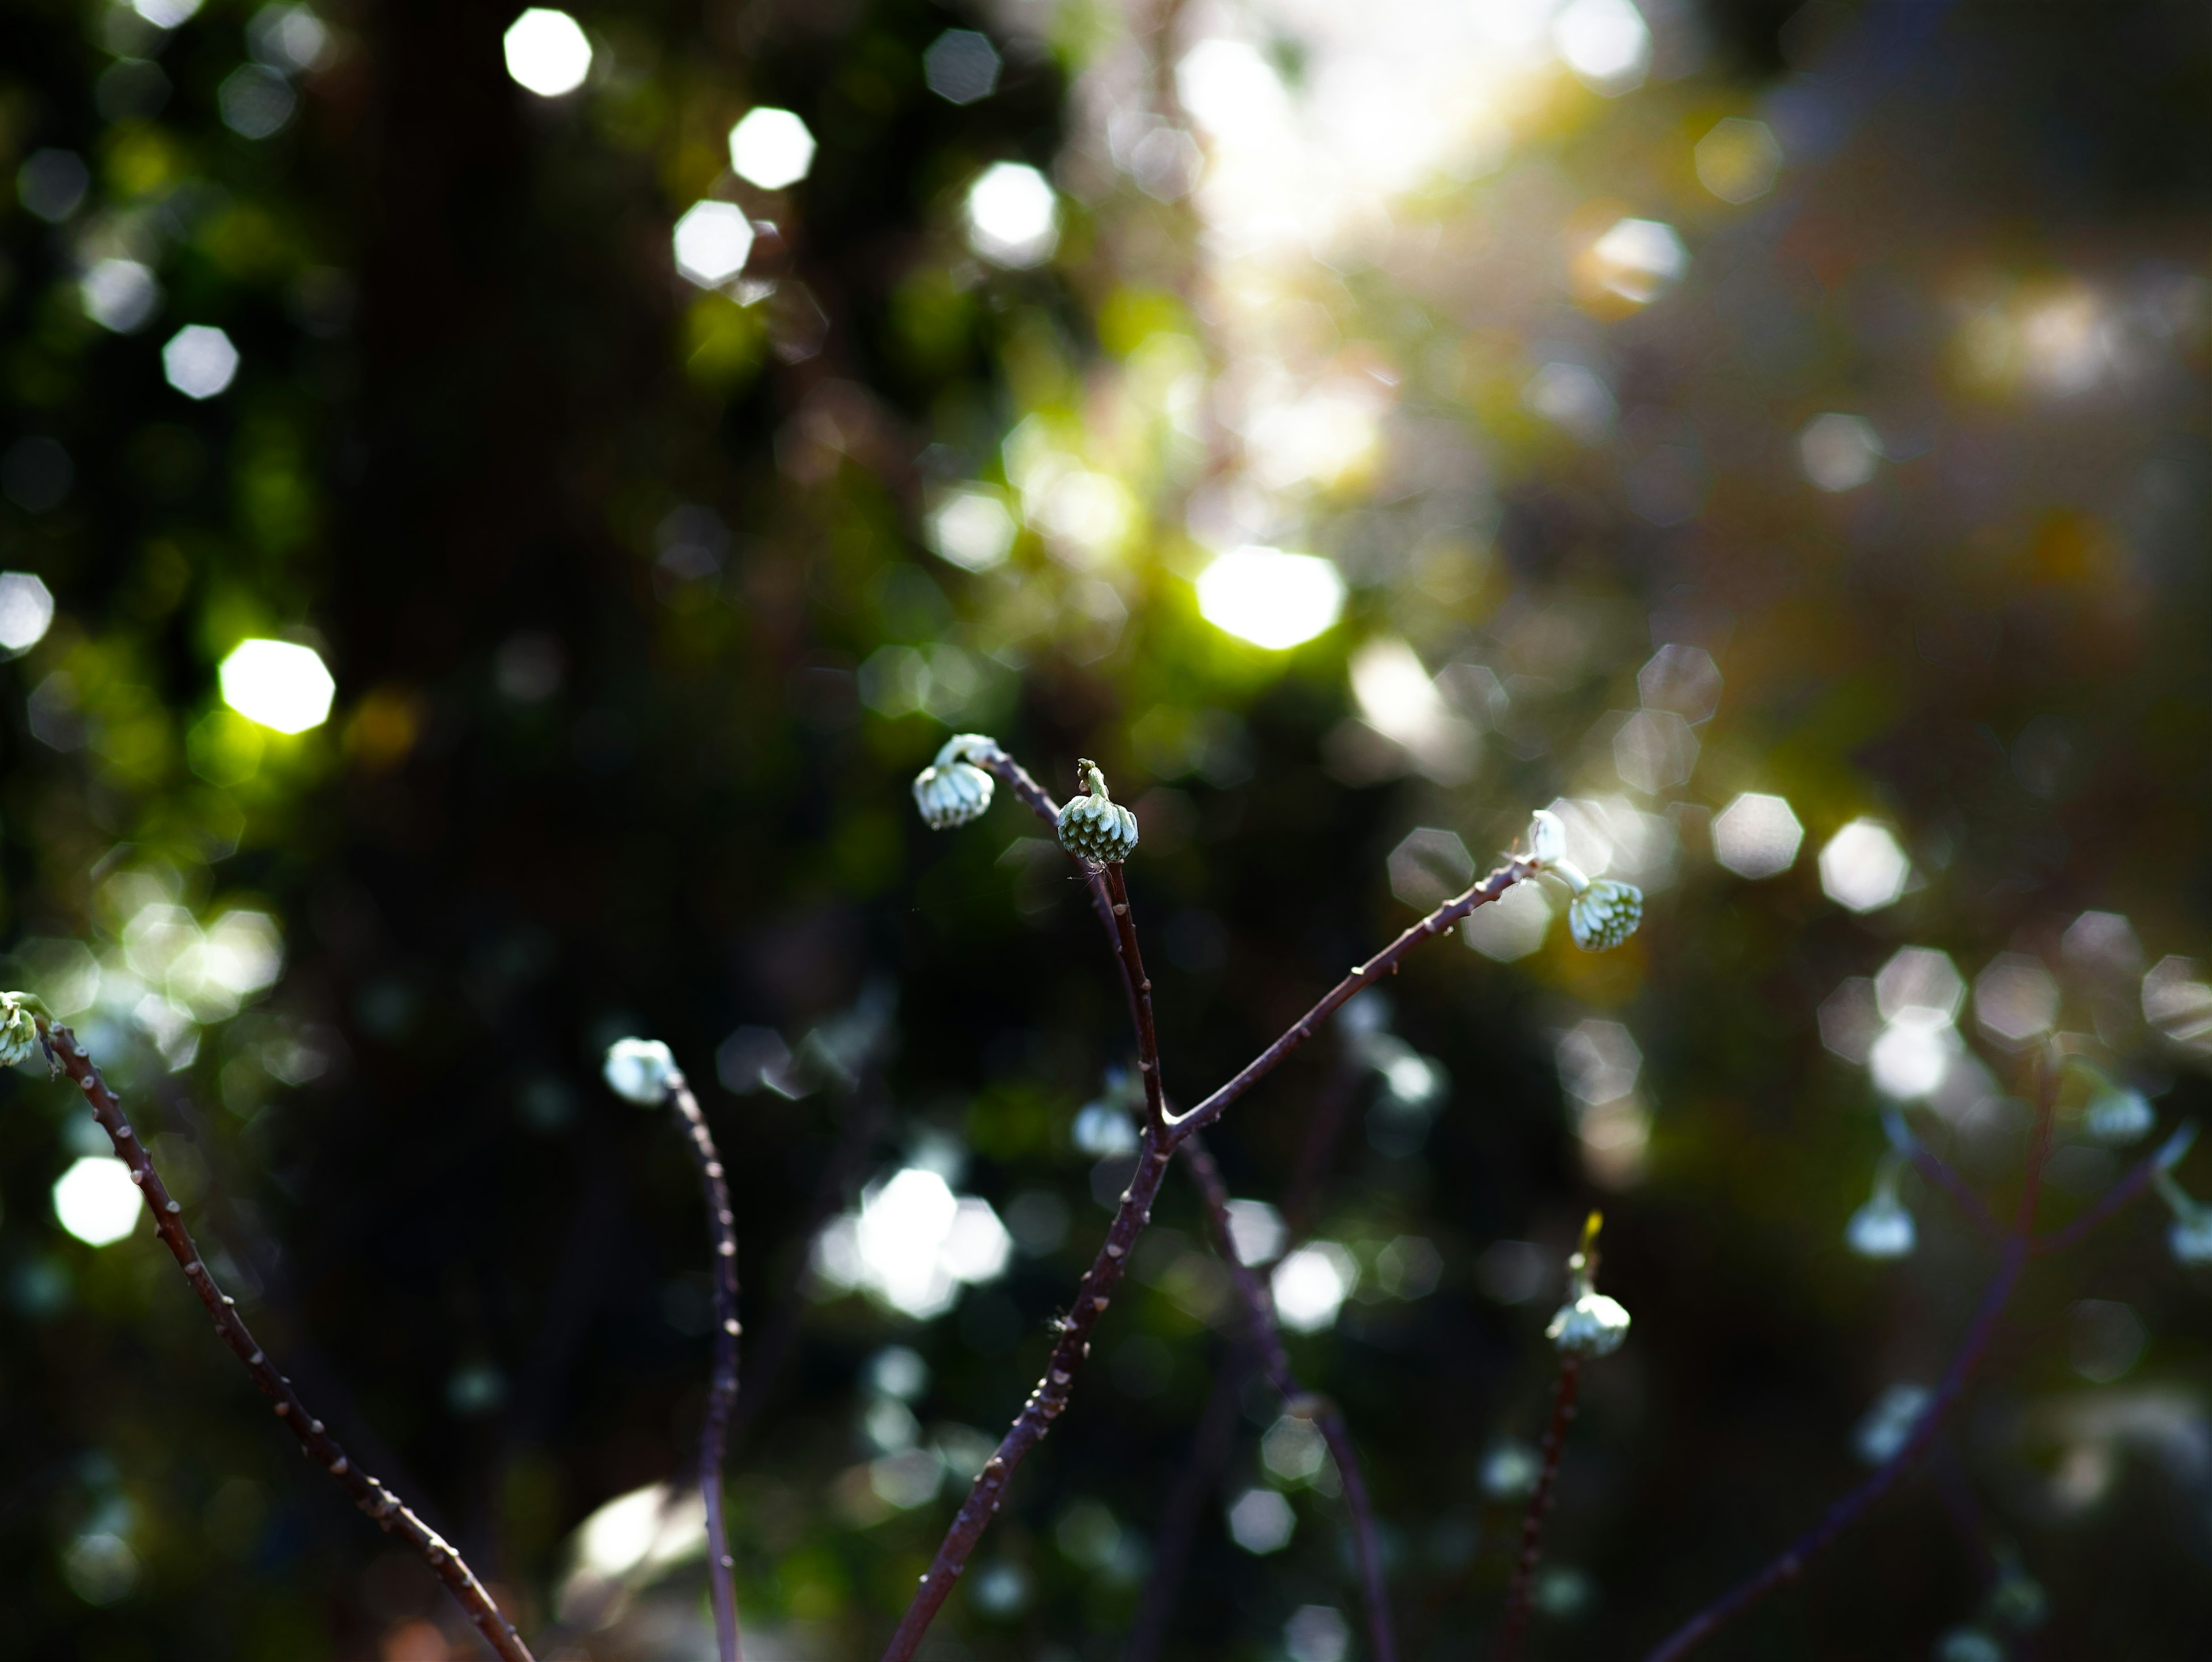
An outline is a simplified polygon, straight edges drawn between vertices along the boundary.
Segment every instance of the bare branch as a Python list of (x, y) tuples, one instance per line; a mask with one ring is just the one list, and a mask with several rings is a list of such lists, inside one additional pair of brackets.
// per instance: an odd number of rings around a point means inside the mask
[(40, 1036), (50, 1062), (75, 1081), (143, 1196), (157, 1230), (217, 1330), (309, 1457), (339, 1482), (359, 1508), (422, 1557), (445, 1585), (495, 1653), (507, 1662), (532, 1662), (531, 1652), (481, 1582), (453, 1549), (384, 1485), (356, 1467), (319, 1420), (309, 1413), (288, 1379), (277, 1373), (205, 1264), (180, 1214), (117, 1098), (70, 1028), (40, 1020)]
[(1457, 897), (1444, 903), (1365, 962), (1357, 965), (1295, 1024), (1210, 1096), (1169, 1123), (1169, 1142), (1171, 1147), (1208, 1126), (1310, 1036), (1321, 1022), (1355, 995), (1395, 969), (1398, 963), (1414, 947), (1443, 931), (1481, 905), (1494, 902), (1515, 884), (1534, 874), (1534, 868), (1516, 855)]
[(1191, 1173), (1200, 1191), (1217, 1252), (1229, 1271), (1244, 1308), (1249, 1339), (1269, 1379), (1291, 1412), (1310, 1414), (1328, 1444), (1342, 1482), (1362, 1582), (1374, 1662), (1395, 1662), (1395, 1643), (1373, 1510), (1357, 1452), (1340, 1413), (1333, 1403), (1306, 1391), (1294, 1374), (1267, 1287), (1237, 1252), (1228, 1213), (1230, 1196), (1219, 1169), (1202, 1141), (1193, 1135), (1186, 1140), (1186, 1154)]
[(726, 1517), (722, 1467), (729, 1417), (738, 1391), (738, 1341), (740, 1332), (734, 1220), (723, 1166), (702, 1109), (684, 1077), (678, 1071), (669, 1080), (668, 1101), (684, 1118), (691, 1150), (699, 1166), (713, 1244), (715, 1321), (708, 1398), (702, 1431), (699, 1480), (706, 1510), (709, 1558), (708, 1577), (720, 1662), (741, 1662), (741, 1643)]
[(1534, 1571), (1538, 1564), (1543, 1529), (1554, 1497), (1553, 1492), (1569, 1430), (1576, 1414), (1581, 1358), (1575, 1351), (1563, 1352), (1554, 1391), (1552, 1415), (1542, 1445), (1540, 1470), (1523, 1517), (1521, 1548), (1509, 1588), (1497, 1655), (1501, 1662), (1514, 1662), (1531, 1610)]

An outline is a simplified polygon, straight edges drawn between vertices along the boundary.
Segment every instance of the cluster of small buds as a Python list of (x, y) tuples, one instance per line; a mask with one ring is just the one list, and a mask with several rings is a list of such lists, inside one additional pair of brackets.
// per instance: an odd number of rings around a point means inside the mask
[(14, 1065), (28, 1060), (40, 1048), (40, 1022), (47, 1017), (45, 1008), (34, 995), (18, 991), (0, 992), (0, 1065)]
[(1089, 787), (1086, 794), (1072, 797), (1060, 809), (1056, 827), (1059, 842), (1069, 853), (1104, 865), (1124, 861), (1139, 843), (1138, 823), (1129, 809), (1112, 802), (1103, 775), (1095, 763), (1086, 758), (1078, 762), (1079, 773)]
[(2179, 1263), (2193, 1267), (2212, 1264), (2212, 1208), (2194, 1199), (2181, 1186), (2172, 1172), (2196, 1140), (2197, 1128), (2192, 1121), (2181, 1127), (2154, 1156), (2152, 1182), (2173, 1215), (2167, 1238), (2169, 1248)]
[(933, 831), (951, 828), (979, 818), (991, 805), (995, 784), (994, 776), (970, 760), (972, 754), (997, 752), (997, 741), (982, 734), (955, 734), (942, 746), (933, 763), (917, 776), (911, 788), (922, 819)]
[(641, 1107), (663, 1106), (681, 1075), (669, 1047), (661, 1041), (625, 1037), (609, 1046), (602, 1071), (606, 1083), (616, 1094)]
[(1871, 1198), (1854, 1213), (1846, 1226), (1845, 1240), (1850, 1251), (1860, 1257), (1878, 1260), (1899, 1259), (1911, 1255), (1917, 1246), (1917, 1227), (1912, 1214), (1903, 1205), (1896, 1190), (1902, 1160), (1893, 1153), (1886, 1155), (1877, 1171)]
[(1524, 861), (1537, 870), (1549, 873), (1567, 885), (1571, 897), (1568, 910), (1571, 933), (1577, 947), (1588, 952), (1600, 952), (1620, 946), (1634, 934), (1641, 921), (1644, 897), (1636, 886), (1610, 879), (1591, 880), (1565, 856), (1566, 835), (1564, 822), (1552, 810), (1537, 810), (1525, 835)]
[(1593, 1211), (1585, 1224), (1581, 1247), (1568, 1260), (1571, 1299), (1554, 1315), (1545, 1333), (1564, 1355), (1590, 1359), (1610, 1355), (1624, 1342), (1632, 1321), (1629, 1313), (1617, 1300), (1595, 1291), (1594, 1282), (1597, 1263), (1596, 1239), (1602, 1216)]

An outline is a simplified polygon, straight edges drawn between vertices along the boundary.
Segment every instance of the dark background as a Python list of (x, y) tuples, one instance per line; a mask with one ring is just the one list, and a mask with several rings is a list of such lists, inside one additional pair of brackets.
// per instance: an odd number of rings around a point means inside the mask
[[(1365, 1451), (1411, 1657), (1486, 1652), (1518, 1527), (1480, 1481), (1500, 1439), (1534, 1440), (1558, 1275), (1519, 1301), (1499, 1241), (1558, 1262), (1592, 1204), (1606, 1208), (1604, 1280), (1636, 1327), (1592, 1373), (1554, 1519), (1536, 1650), (1637, 1655), (1855, 1479), (1850, 1431), (1884, 1387), (1933, 1380), (1994, 1261), (1941, 1199), (1908, 1186), (1919, 1252), (1869, 1265), (1843, 1245), (1882, 1135), (1863, 1068), (1824, 1047), (1816, 1011), (1902, 944), (1947, 952), (1969, 982), (2001, 952), (2038, 956), (2060, 978), (2060, 1024), (2174, 1123), (2198, 1104), (2203, 1052), (2146, 1022), (2136, 975), (2212, 941), (2204, 853), (2212, 684), (2207, 682), (2211, 17), (2197, 5), (1747, 3), (1651, 9), (1652, 77), (1615, 99), (1535, 69), (1499, 166), (1425, 185), (1393, 205), (1405, 228), (1335, 267), (1285, 259), (1282, 295), (1313, 295), (1344, 360), (1393, 365), (1393, 411), (1367, 472), (1302, 497), (1277, 539), (1334, 556), (1352, 582), (1345, 621), (1310, 645), (1248, 649), (1198, 616), (1192, 492), (1240, 466), (1233, 435), (1197, 462), (1126, 471), (1138, 529), (1103, 579), (1024, 534), (1011, 563), (970, 575), (926, 551), (922, 525), (951, 481), (1003, 478), (1000, 447), (1025, 415), (1106, 435), (1133, 314), (1196, 342), (1206, 379), (1232, 381), (1250, 339), (1198, 208), (1146, 197), (1107, 160), (1097, 100), (1072, 92), (1115, 52), (1155, 64), (1214, 27), (1196, 7), (964, 12), (916, 1), (606, 5), (580, 12), (599, 60), (582, 91), (541, 100), (506, 75), (506, 10), (461, 1), (337, 4), (283, 131), (249, 140), (227, 127), (252, 9), (216, 0), (165, 37), (96, 6), (0, 5), (0, 160), (64, 149), (92, 171), (61, 223), (0, 205), (0, 447), (56, 441), (70, 459), (60, 495), (13, 472), (0, 562), (49, 586), (52, 631), (1, 673), (0, 904), (33, 990), (70, 940), (107, 972), (78, 1022), (180, 1184), (258, 1333), (368, 1468), (388, 1477), (508, 1597), (541, 1655), (702, 1656), (696, 1558), (651, 1573), (592, 1625), (556, 1619), (580, 1522), (644, 1484), (682, 1483), (704, 1399), (707, 1282), (695, 1179), (673, 1128), (598, 1082), (605, 1043), (627, 1032), (666, 1038), (702, 1088), (735, 1193), (756, 1347), (793, 1312), (787, 1362), (749, 1401), (731, 1481), (741, 1597), (763, 1656), (866, 1657), (879, 1646), (954, 1504), (872, 1499), (872, 1358), (902, 1344), (925, 1359), (923, 1446), (996, 1436), (1107, 1215), (1091, 1199), (1095, 1157), (1071, 1141), (1106, 1068), (1127, 1059), (1120, 996), (1080, 890), (1003, 801), (980, 827), (933, 835), (907, 790), (952, 728), (981, 728), (1060, 792), (1096, 755), (1146, 826), (1127, 869), (1158, 985), (1170, 1089), (1194, 1100), (1416, 914), (1393, 894), (1389, 855), (1416, 826), (1456, 832), (1479, 863), (1554, 796), (1617, 795), (1608, 714), (1637, 707), (1637, 670), (1668, 644), (1710, 651), (1722, 674), (1696, 772), (1632, 804), (1672, 827), (1682, 854), (1618, 954), (1578, 955), (1557, 929), (1515, 964), (1441, 943), (1389, 989), (1392, 1030), (1443, 1071), (1434, 1116), (1393, 1111), (1340, 1033), (1311, 1046), (1241, 1106), (1214, 1141), (1238, 1194), (1281, 1201), (1318, 1111), (1345, 1117), (1306, 1221), (1364, 1257), (1363, 1294), (1291, 1343)], [(142, 1225), (101, 1249), (54, 1221), (49, 1190), (90, 1151), (65, 1092), (19, 1070), (0, 1112), (0, 1656), (388, 1659), (473, 1653), (428, 1576), (295, 1459)], [(2050, 1619), (2005, 1653), (2042, 1659), (2196, 1657), (2212, 1623), (2206, 1287), (2165, 1251), (2163, 1210), (2138, 1207), (2081, 1251), (2039, 1265), (1924, 1476), (1715, 1655), (1917, 1655), (1981, 1619), (1995, 1565), (2011, 1554), (2049, 1592)], [(1120, 1656), (1216, 1374), (1228, 1319), (1177, 1301), (1198, 1222), (1172, 1177), (1151, 1263), (940, 1624), (942, 1655)], [(800, 1275), (820, 1202), (920, 1160), (1004, 1215), (1056, 1195), (1066, 1240), (920, 1323)], [(1299, 1526), (1279, 1555), (1231, 1542), (1221, 1503), (1265, 1479), (1259, 1440), (1279, 1413), (1256, 1385), (1200, 1521), (1166, 1653), (1334, 1662), (1302, 1607), (1341, 1609), (1358, 1632), (1340, 1507), (1295, 1488)], [(278, 920), (283, 977), (238, 1015), (204, 1022), (194, 1060), (155, 1049), (125, 933), (148, 895), (204, 918), (254, 905)], [(1346, 680), (1362, 642), (1395, 636), (1507, 693), (1464, 777), (1421, 765), (1371, 728)], [(1958, 1016), (1987, 1085), (1916, 1123), (2008, 1206), (2018, 1180), (2026, 1053)], [(339, 687), (328, 724), (258, 739), (222, 709), (216, 666), (248, 636), (315, 646)], [(1064, 189), (1054, 259), (1029, 272), (970, 259), (959, 204), (983, 165), (1026, 160)], [(744, 308), (681, 281), (669, 226), (702, 196), (742, 200), (781, 234), (754, 257), (778, 295)], [(1588, 1019), (1632, 1033), (1640, 1164), (1594, 1154), (1556, 1048)], [(1686, 275), (1644, 307), (1592, 296), (1571, 251), (1626, 212), (1674, 224)], [(1814, 856), (1861, 815), (1893, 824), (1919, 874), (1898, 903), (1862, 916), (1824, 897)], [(757, 104), (800, 113), (821, 144), (811, 177), (773, 203), (722, 169), (729, 125)], [(1711, 858), (1708, 822), (1741, 789), (1786, 795), (1807, 831), (1794, 868), (1745, 882)], [(951, 646), (983, 667), (945, 720), (885, 711), (864, 667), (886, 646)], [(1699, 137), (1725, 116), (1770, 121), (1787, 157), (1772, 192), (1741, 207), (1698, 186)], [(1564, 340), (1610, 384), (1617, 418), (1583, 445), (1530, 414), (1522, 385)], [(1796, 435), (1823, 411), (1864, 411), (1889, 458), (1853, 490), (1817, 491)], [(999, 90), (957, 107), (926, 86), (921, 54), (945, 28), (990, 32), (1006, 61)], [(244, 366), (220, 397), (191, 403), (164, 384), (157, 346), (185, 322), (219, 325)], [(164, 300), (132, 333), (95, 325), (76, 297), (92, 260), (135, 249)], [(714, 1055), (741, 1026), (802, 1052), (792, 1096), (714, 1085)], [(2061, 947), (2085, 910), (2125, 914), (2144, 952), (2116, 980)], [(1377, 1292), (1375, 1254), (1401, 1235), (1441, 1256), (1433, 1291)], [(1307, 23), (1261, 9), (1255, 28), (1294, 87)], [(2100, 1340), (2121, 1306), (2148, 1337), (2115, 1373)], [(1083, 582), (1108, 581), (1127, 619), (1100, 646)], [(2114, 1169), (2081, 1148), (2062, 1216)], [(125, 95), (111, 66), (135, 56), (168, 90)]]

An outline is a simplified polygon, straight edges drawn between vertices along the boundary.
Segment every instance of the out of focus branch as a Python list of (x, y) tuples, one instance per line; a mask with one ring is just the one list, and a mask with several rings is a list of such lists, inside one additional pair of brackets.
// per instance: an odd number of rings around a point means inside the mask
[(1294, 1374), (1267, 1287), (1237, 1253), (1230, 1223), (1228, 1188), (1204, 1142), (1192, 1135), (1186, 1141), (1188, 1166), (1200, 1190), (1217, 1253), (1230, 1273), (1244, 1308), (1249, 1340), (1288, 1411), (1310, 1415), (1328, 1446), (1341, 1479), (1361, 1577), (1374, 1662), (1395, 1662), (1395, 1642), (1373, 1511), (1356, 1449), (1340, 1411), (1330, 1403), (1307, 1391)]
[(1677, 1662), (1777, 1587), (1800, 1576), (1812, 1559), (1828, 1548), (1881, 1500), (1926, 1454), (1984, 1358), (2028, 1260), (2038, 1251), (2034, 1222), (2051, 1139), (2057, 1089), (2055, 1071), (2045, 1068), (2038, 1092), (2038, 1108), (2021, 1194), (1997, 1270), (1986, 1288), (1954, 1357), (1910, 1434), (1894, 1454), (1832, 1506), (1815, 1525), (1770, 1563), (1691, 1617), (1648, 1656), (1645, 1662)]
[(669, 1079), (668, 1100), (684, 1120), (689, 1143), (699, 1168), (714, 1253), (714, 1275), (715, 1321), (708, 1398), (702, 1431), (699, 1479), (706, 1509), (709, 1556), (709, 1581), (720, 1662), (740, 1662), (741, 1646), (726, 1515), (722, 1468), (728, 1421), (738, 1390), (738, 1341), (740, 1332), (734, 1220), (723, 1166), (702, 1111), (684, 1075), (678, 1071)]
[(221, 1336), (310, 1458), (337, 1480), (360, 1509), (406, 1543), (440, 1577), (495, 1653), (508, 1662), (532, 1662), (530, 1651), (486, 1589), (454, 1549), (382, 1483), (361, 1470), (301, 1402), (288, 1379), (277, 1373), (201, 1258), (198, 1248), (118, 1100), (70, 1029), (41, 1020), (39, 1034), (50, 1062), (76, 1083), (144, 1197), (160, 1237), (178, 1263)]
[(1508, 1591), (1497, 1655), (1499, 1662), (1513, 1662), (1519, 1653), (1520, 1641), (1531, 1612), (1534, 1572), (1539, 1562), (1543, 1529), (1553, 1501), (1553, 1492), (1569, 1431), (1576, 1414), (1581, 1358), (1570, 1350), (1562, 1355), (1553, 1395), (1553, 1411), (1541, 1446), (1539, 1476), (1524, 1512), (1521, 1546)]

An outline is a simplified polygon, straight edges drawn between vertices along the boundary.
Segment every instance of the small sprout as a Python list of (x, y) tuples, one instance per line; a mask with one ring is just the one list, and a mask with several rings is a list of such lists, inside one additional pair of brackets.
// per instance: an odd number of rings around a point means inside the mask
[(2142, 1092), (2125, 1086), (2110, 1086), (2093, 1099), (2083, 1113), (2083, 1130), (2090, 1141), (2110, 1147), (2124, 1147), (2139, 1141), (2156, 1127), (2156, 1115)]
[(640, 1106), (656, 1107), (662, 1105), (682, 1077), (668, 1046), (661, 1041), (628, 1038), (616, 1041), (607, 1051), (603, 1071), (606, 1084), (617, 1095)]
[(1129, 809), (1112, 802), (1103, 776), (1095, 763), (1086, 758), (1078, 762), (1079, 776), (1088, 782), (1089, 793), (1073, 797), (1061, 808), (1057, 823), (1058, 839), (1067, 852), (1104, 865), (1123, 861), (1137, 846), (1139, 837), (1138, 823)]
[(51, 1020), (43, 1004), (33, 995), (19, 991), (0, 992), (0, 1065), (13, 1065), (27, 1060), (39, 1048), (40, 1023)]
[(954, 734), (939, 750), (933, 764), (916, 776), (912, 788), (916, 804), (926, 823), (933, 830), (949, 829), (979, 818), (991, 805), (995, 782), (994, 776), (970, 759), (975, 753), (996, 753), (997, 741), (981, 734)]
[(1911, 1255), (1917, 1245), (1917, 1227), (1912, 1215), (1898, 1197), (1897, 1184), (1902, 1160), (1893, 1151), (1885, 1156), (1877, 1170), (1872, 1197), (1853, 1214), (1847, 1225), (1844, 1237), (1850, 1251), (1865, 1258), (1881, 1260), (1901, 1258)]
[(1866, 1464), (1880, 1466), (1898, 1455), (1911, 1439), (1934, 1398), (1931, 1391), (1925, 1386), (1911, 1382), (1897, 1382), (1887, 1387), (1852, 1434), (1854, 1451)]
[(1571, 1300), (1557, 1312), (1545, 1331), (1564, 1356), (1595, 1358), (1612, 1354), (1625, 1341), (1631, 1322), (1630, 1315), (1618, 1301), (1595, 1291), (1594, 1282), (1598, 1259), (1595, 1244), (1602, 1215), (1593, 1211), (1586, 1222), (1580, 1249), (1568, 1259)]
[(1620, 945), (1634, 934), (1641, 921), (1644, 898), (1639, 888), (1626, 883), (1601, 879), (1590, 883), (1570, 902), (1569, 913), (1570, 928), (1577, 946), (1588, 952), (1605, 951)]

